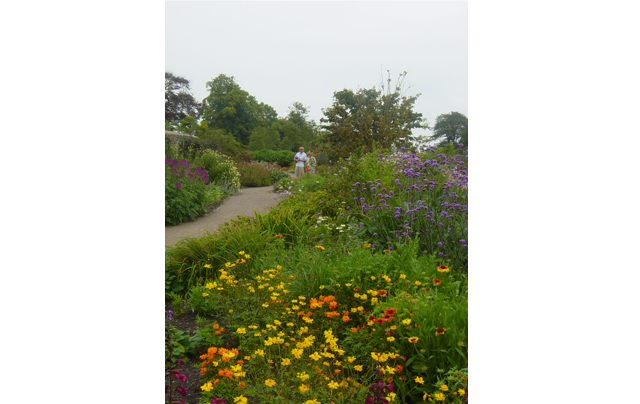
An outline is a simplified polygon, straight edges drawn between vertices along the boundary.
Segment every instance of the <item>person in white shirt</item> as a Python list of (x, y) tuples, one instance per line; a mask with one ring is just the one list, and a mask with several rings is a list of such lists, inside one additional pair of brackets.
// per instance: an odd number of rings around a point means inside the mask
[(307, 156), (304, 152), (304, 147), (300, 147), (299, 152), (295, 154), (294, 159), (296, 163), (295, 170), (295, 176), (299, 178), (304, 173), (305, 163), (307, 160)]

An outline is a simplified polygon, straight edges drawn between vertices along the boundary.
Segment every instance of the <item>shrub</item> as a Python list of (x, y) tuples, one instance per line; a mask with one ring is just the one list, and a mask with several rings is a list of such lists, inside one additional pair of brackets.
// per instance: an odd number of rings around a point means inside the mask
[(267, 186), (271, 184), (271, 177), (270, 170), (266, 167), (255, 162), (249, 163), (242, 162), (238, 164), (237, 168), (240, 175), (240, 181), (243, 186), (252, 187), (256, 187)]
[(174, 225), (195, 219), (204, 212), (203, 205), (206, 199), (207, 172), (198, 167), (192, 171), (190, 167), (190, 162), (185, 160), (175, 160), (167, 158), (165, 161), (165, 225)]
[(220, 153), (213, 150), (204, 150), (196, 161), (200, 165), (208, 172), (208, 177), (211, 183), (220, 186), (223, 190), (231, 195), (237, 194), (241, 186), (240, 179), (240, 174), (230, 158)]
[(263, 161), (277, 164), (283, 167), (288, 167), (293, 164), (293, 160), (295, 153), (291, 151), (287, 150), (273, 150), (263, 149), (252, 152), (252, 156), (255, 161)]

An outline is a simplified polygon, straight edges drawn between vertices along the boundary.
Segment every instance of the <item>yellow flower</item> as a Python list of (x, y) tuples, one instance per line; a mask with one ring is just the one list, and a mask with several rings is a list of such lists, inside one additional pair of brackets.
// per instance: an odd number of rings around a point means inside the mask
[(361, 365), (355, 365), (354, 368), (355, 370), (360, 372), (361, 371), (363, 370), (363, 366)]
[(415, 343), (420, 339), (417, 337), (410, 337), (409, 339), (408, 337), (408, 342), (411, 343)]
[(206, 383), (200, 388), (204, 391), (208, 391), (207, 392), (213, 389), (213, 386), (211, 382), (210, 381)]
[(395, 401), (396, 394), (392, 392), (390, 393), (388, 393), (390, 394), (386, 396), (387, 400), (391, 401)]
[(458, 394), (462, 396), (463, 395), (465, 395), (465, 390), (463, 389), (459, 389), (458, 392)]
[(371, 276), (371, 278), (370, 278), (372, 281), (377, 279), (376, 278), (375, 276)]
[(278, 265), (276, 267), (277, 270), (281, 270), (282, 268), (282, 266)]
[(230, 308), (229, 313), (233, 313), (233, 309), (231, 309)]
[(311, 358), (315, 360), (313, 361), (318, 361), (321, 357), (317, 352), (314, 352), (313, 354), (309, 356)]
[(387, 338), (387, 341), (391, 342), (395, 341), (395, 338), (391, 336)]
[(349, 287), (353, 284), (350, 283), (346, 283), (348, 284), (345, 284), (345, 286)]
[(303, 403), (304, 404), (321, 404), (320, 402), (315, 399), (311, 399), (313, 400), (308, 400)]
[(246, 329), (244, 328), (238, 328), (237, 331), (237, 333), (242, 334), (246, 334)]
[(434, 396), (436, 401), (444, 401), (445, 399), (445, 395), (441, 393), (435, 393), (435, 395)]
[(416, 376), (414, 380), (415, 382), (420, 384), (424, 384), (424, 381), (422, 377)]
[(250, 255), (249, 254), (245, 254), (245, 258), (248, 259), (250, 259)]
[(404, 319), (406, 320), (402, 320), (402, 323), (406, 325), (409, 325), (411, 323), (411, 319)]
[(299, 387), (299, 390), (304, 393), (305, 392), (309, 391), (310, 389), (307, 385), (303, 384), (302, 383)]
[(356, 357), (352, 356), (350, 356), (346, 359), (351, 363), (356, 360)]
[(239, 404), (246, 404), (247, 402), (247, 398), (243, 396), (239, 396), (234, 398), (234, 403)]
[(443, 391), (447, 391), (449, 390), (447, 385), (445, 384), (444, 384), (440, 386), (440, 390)]
[(420, 281), (416, 280), (415, 283), (416, 286), (420, 286), (422, 283)]
[(339, 384), (337, 382), (333, 381), (331, 382), (326, 386), (331, 389), (335, 389), (339, 387)]
[(303, 373), (297, 373), (297, 377), (301, 379), (303, 381), (309, 379), (310, 375), (306, 374), (306, 372), (301, 372)]
[(271, 387), (275, 386), (276, 383), (275, 380), (270, 379), (266, 379), (265, 381), (265, 385), (268, 385), (266, 386)]
[(318, 288), (320, 289), (324, 289), (325, 287), (326, 286), (322, 285)]
[(202, 296), (205, 297), (209, 296), (209, 294), (207, 293), (202, 293)]
[(374, 297), (372, 298), (371, 299), (371, 303), (374, 304), (378, 302), (378, 298)]
[(241, 251), (237, 254), (242, 255), (246, 254), (245, 253), (244, 251)]
[(204, 268), (210, 268), (213, 267), (209, 264), (206, 264), (205, 263)]
[(400, 274), (400, 278), (402, 279), (406, 279), (406, 275), (404, 274)]
[(263, 357), (264, 357), (265, 353), (265, 351), (260, 349), (259, 349), (254, 352), (254, 353)]
[(291, 360), (288, 358), (283, 358), (281, 364), (284, 366), (290, 365), (291, 364)]
[(366, 243), (365, 242), (364, 247), (370, 247), (373, 245), (370, 243)]

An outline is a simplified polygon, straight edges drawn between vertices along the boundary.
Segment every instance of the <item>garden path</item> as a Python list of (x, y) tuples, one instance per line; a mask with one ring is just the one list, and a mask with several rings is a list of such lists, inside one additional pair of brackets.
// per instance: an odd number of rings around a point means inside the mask
[(277, 194), (273, 192), (273, 186), (267, 186), (265, 187), (243, 188), (239, 195), (231, 196), (225, 199), (223, 204), (215, 211), (197, 219), (192, 222), (183, 223), (175, 226), (165, 226), (165, 246), (172, 246), (185, 237), (201, 237), (207, 232), (213, 232), (222, 224), (232, 219), (234, 219), (239, 215), (254, 216), (254, 210), (260, 213), (264, 213), (268, 212), (270, 208), (278, 204), (280, 200)]

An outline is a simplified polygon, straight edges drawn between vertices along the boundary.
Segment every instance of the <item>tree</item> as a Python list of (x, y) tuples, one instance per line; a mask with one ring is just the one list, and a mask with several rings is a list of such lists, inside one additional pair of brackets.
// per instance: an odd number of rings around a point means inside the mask
[(439, 140), (436, 146), (441, 146), (451, 142), (455, 144), (462, 143), (466, 146), (468, 141), (468, 118), (463, 114), (455, 111), (448, 114), (442, 114), (437, 117), (433, 132), (435, 133), (431, 138), (431, 140)]
[(414, 105), (420, 94), (413, 96), (404, 96), (403, 82), (407, 72), (403, 72), (392, 91), (390, 77), (387, 81), (387, 88), (382, 83), (379, 89), (361, 89), (356, 92), (346, 89), (334, 93), (333, 105), (329, 108), (323, 110), (325, 117), (320, 120), (325, 124), (321, 127), (326, 130), (322, 140), (326, 142), (327, 150), (332, 157), (346, 157), (355, 149), (362, 146), (365, 151), (371, 151), (376, 146), (387, 148), (405, 146), (413, 140), (412, 128), (429, 128), (421, 113), (413, 111)]
[(203, 101), (202, 110), (203, 118), (212, 129), (223, 129), (234, 136), (244, 144), (249, 145), (251, 133), (256, 127), (273, 125), (277, 118), (277, 113), (272, 107), (266, 104), (257, 102), (255, 98), (237, 84), (234, 77), (221, 74), (206, 84), (210, 94)]
[(200, 105), (190, 92), (190, 86), (188, 80), (180, 76), (176, 76), (169, 72), (165, 72), (165, 120), (171, 122), (181, 120), (188, 116), (197, 117)]

